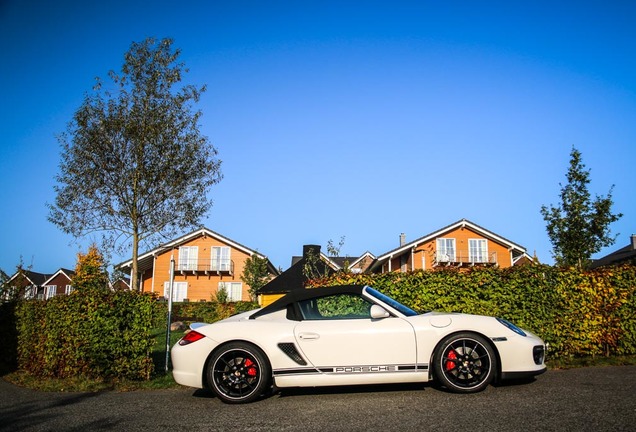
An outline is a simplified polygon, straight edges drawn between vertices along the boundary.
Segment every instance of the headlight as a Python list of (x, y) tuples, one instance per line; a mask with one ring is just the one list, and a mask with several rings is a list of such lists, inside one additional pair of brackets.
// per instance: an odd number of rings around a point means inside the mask
[(500, 321), (500, 323), (514, 332), (520, 335), (525, 337), (526, 333), (520, 328), (508, 321), (504, 319), (500, 318), (496, 318), (499, 323)]

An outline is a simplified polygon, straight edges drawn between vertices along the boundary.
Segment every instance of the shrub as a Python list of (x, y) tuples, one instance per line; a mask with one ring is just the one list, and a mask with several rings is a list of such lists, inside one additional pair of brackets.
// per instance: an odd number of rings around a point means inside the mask
[(149, 379), (153, 368), (150, 352), (153, 346), (152, 329), (155, 299), (150, 295), (127, 291), (112, 292), (89, 289), (75, 292), (68, 296), (60, 296), (44, 301), (33, 300), (21, 302), (17, 307), (16, 316), (18, 339), (18, 367), (36, 376), (64, 378), (78, 375), (93, 378)]
[(311, 281), (310, 287), (349, 284), (368, 284), (418, 311), (433, 310), (488, 315), (503, 317), (537, 334), (550, 344), (552, 357), (570, 357), (584, 355), (625, 355), (636, 354), (636, 266), (626, 266), (585, 271), (577, 269), (564, 269), (541, 265), (530, 265), (503, 269), (488, 267), (478, 267), (460, 270), (451, 268), (405, 273), (396, 272), (372, 275), (337, 274), (327, 278)]

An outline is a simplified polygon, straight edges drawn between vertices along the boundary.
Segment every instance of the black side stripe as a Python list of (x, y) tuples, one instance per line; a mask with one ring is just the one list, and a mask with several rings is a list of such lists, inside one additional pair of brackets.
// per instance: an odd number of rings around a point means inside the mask
[(427, 371), (429, 368), (428, 364), (418, 364), (416, 365), (388, 365), (366, 366), (339, 366), (316, 368), (309, 367), (307, 368), (299, 368), (277, 369), (272, 372), (274, 376), (304, 375), (311, 374), (363, 374), (386, 373), (412, 372)]

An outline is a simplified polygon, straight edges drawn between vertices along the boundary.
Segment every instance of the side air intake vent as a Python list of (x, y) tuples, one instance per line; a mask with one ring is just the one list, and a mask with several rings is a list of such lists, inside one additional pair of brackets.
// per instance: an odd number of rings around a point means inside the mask
[(307, 365), (307, 363), (301, 356), (296, 348), (294, 343), (279, 343), (278, 346), (283, 352), (295, 362), (300, 365)]

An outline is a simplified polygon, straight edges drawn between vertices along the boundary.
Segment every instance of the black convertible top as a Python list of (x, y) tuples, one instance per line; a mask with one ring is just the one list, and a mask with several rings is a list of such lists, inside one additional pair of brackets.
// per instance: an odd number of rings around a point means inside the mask
[(337, 286), (294, 290), (253, 314), (248, 319), (253, 319), (277, 311), (285, 309), (291, 304), (301, 301), (337, 294), (361, 294), (365, 286), (363, 285), (343, 285), (341, 286)]

